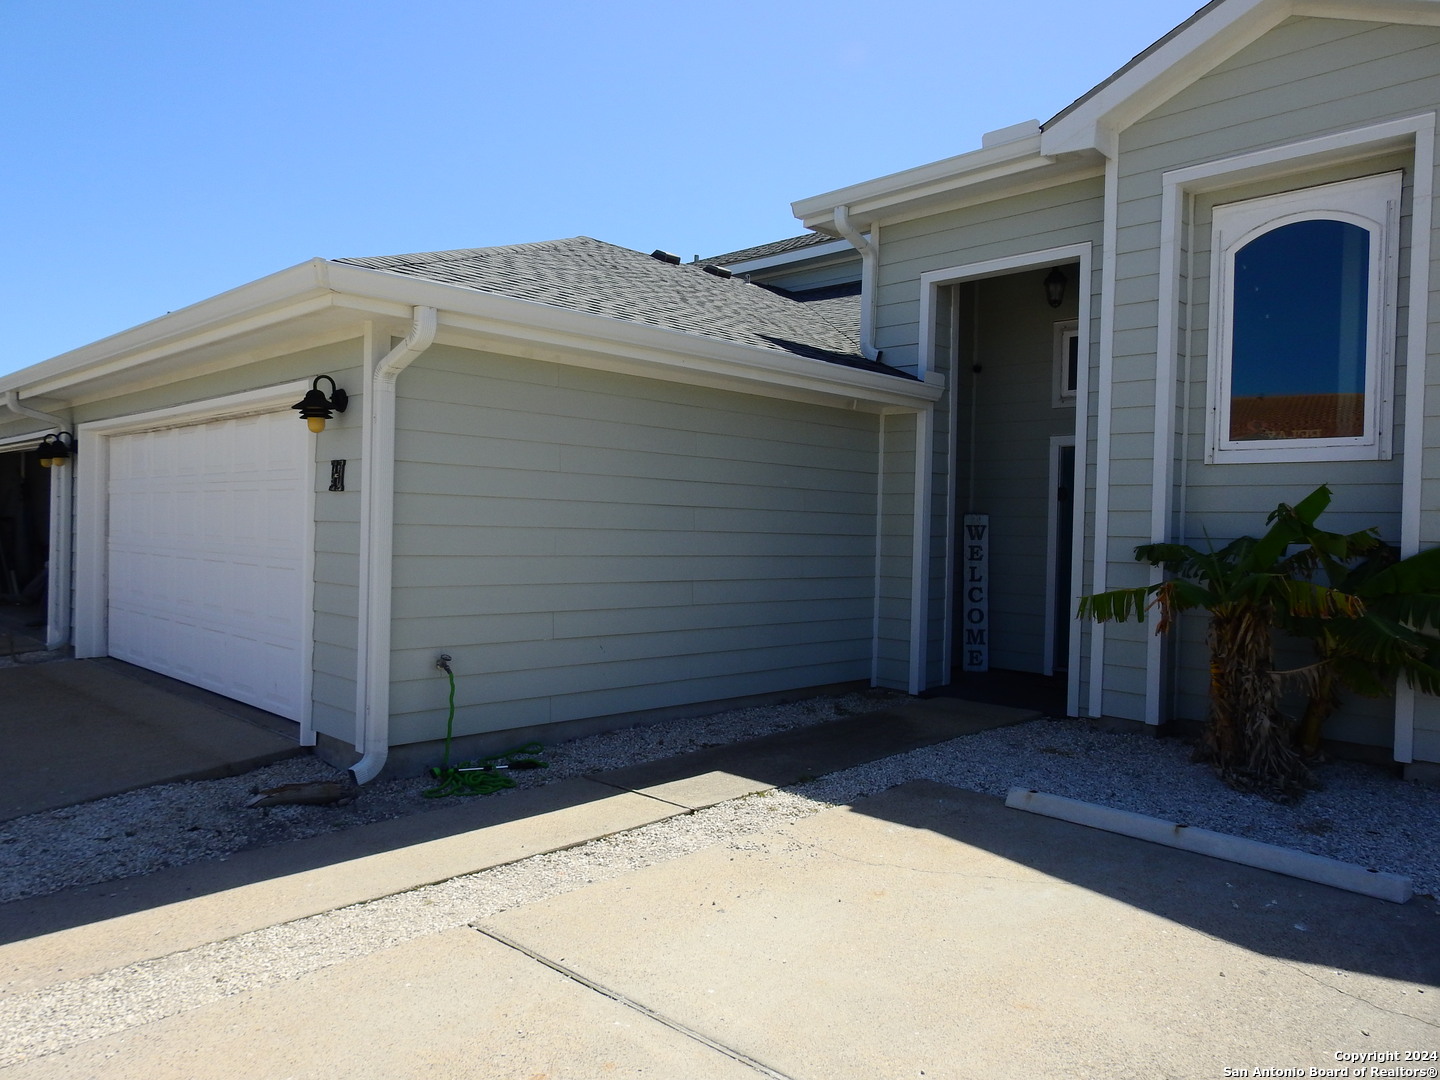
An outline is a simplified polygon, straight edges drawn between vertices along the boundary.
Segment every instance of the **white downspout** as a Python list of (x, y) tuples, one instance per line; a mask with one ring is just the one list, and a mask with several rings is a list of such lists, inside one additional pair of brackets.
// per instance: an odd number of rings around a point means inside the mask
[[(48, 543), (48, 561), (46, 647), (51, 650), (62, 648), (69, 643), (71, 624), (70, 612), (73, 491), (75, 465), (73, 460), (71, 466), (51, 470), (50, 487), (50, 521)], [(73, 431), (68, 421), (57, 415), (44, 412), (21, 404), (18, 390), (9, 390), (0, 395), (0, 403), (16, 414), (40, 421), (60, 431)]]
[[(849, 217), (847, 206), (837, 206), (834, 211), (834, 222), (838, 231), (861, 254), (862, 272), (860, 326), (861, 351), (866, 358), (873, 361), (879, 359), (874, 340), (874, 321), (877, 254), (876, 246), (854, 226)], [(926, 363), (923, 357), (921, 363)]]
[(356, 692), (356, 748), (363, 756), (349, 769), (356, 783), (365, 784), (379, 775), (388, 758), (394, 502), (396, 395), (397, 376), (434, 343), (439, 318), (436, 308), (416, 306), (410, 334), (377, 363), (367, 379), (362, 449)]

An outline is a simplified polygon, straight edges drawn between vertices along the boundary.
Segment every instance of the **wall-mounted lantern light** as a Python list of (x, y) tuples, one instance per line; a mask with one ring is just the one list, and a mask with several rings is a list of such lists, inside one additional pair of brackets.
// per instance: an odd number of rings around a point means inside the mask
[(1057, 267), (1052, 269), (1043, 281), (1047, 301), (1050, 307), (1059, 308), (1063, 302), (1068, 279), (1060, 269)]
[(67, 432), (47, 434), (37, 448), (41, 466), (48, 468), (62, 466), (75, 455), (74, 437)]
[[(319, 375), (312, 382), (312, 387), (301, 401), (292, 406), (307, 422), (310, 432), (319, 433), (324, 430), (326, 420), (333, 418), (333, 412), (344, 412), (348, 404), (348, 394), (342, 389), (337, 388), (333, 379), (327, 375)], [(333, 391), (328, 400), (318, 386), (320, 379), (328, 381)]]

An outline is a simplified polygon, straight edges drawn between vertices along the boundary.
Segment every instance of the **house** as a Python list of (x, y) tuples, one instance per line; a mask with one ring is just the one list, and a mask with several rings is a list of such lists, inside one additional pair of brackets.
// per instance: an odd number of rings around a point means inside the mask
[[(1075, 596), (1153, 580), (1132, 549), (1151, 540), (1219, 541), (1252, 530), (1268, 510), (1325, 482), (1336, 492), (1331, 527), (1377, 527), (1409, 553), (1440, 541), (1440, 347), (1429, 331), (1434, 145), (1440, 101), (1440, 0), (1216, 0), (1053, 118), (985, 134), (979, 150), (793, 203), (809, 235), (688, 265), (587, 240), (304, 264), (0, 380), (0, 460), (60, 428), (79, 439), (74, 463), (51, 471), (49, 635), (84, 656), (116, 655), (291, 716), (303, 737), (362, 777), (430, 764), (447, 715), (436, 656), (450, 654), (457, 678), (456, 730), (473, 746), (568, 735), (671, 710), (862, 680), (916, 694), (986, 666), (1064, 677), (1069, 713), (1150, 725), (1204, 714), (1203, 627), (1163, 640), (1142, 625), (1079, 625)], [(1402, 689), (1396, 700), (1347, 707), (1328, 734), (1424, 773), (1440, 767), (1440, 702)], [(312, 435), (290, 409), (308, 390), (338, 401), (350, 404)]]
[[(854, 286), (786, 291), (749, 282), (716, 264), (691, 265), (582, 238), (511, 247), (305, 263), (0, 380), (0, 448), (30, 459), (39, 434), (61, 428), (79, 439), (72, 463), (42, 471), (50, 483), (50, 639), (82, 656), (116, 656), (294, 719), (303, 742), (369, 776), (433, 765), (447, 719), (447, 683), (435, 660), (447, 653), (457, 681), (456, 733), (464, 750), (574, 734), (663, 710), (868, 680), (872, 662), (877, 440), (883, 413), (927, 410), (942, 388), (860, 355)], [(344, 405), (312, 433), (292, 408), (310, 392)]]
[[(1137, 543), (1176, 540), (1201, 546), (1255, 531), (1268, 511), (1326, 482), (1336, 492), (1328, 528), (1377, 528), (1407, 554), (1440, 542), (1439, 342), (1431, 329), (1434, 147), (1440, 99), (1440, 5), (1430, 0), (1216, 0), (1050, 120), (990, 132), (976, 151), (794, 203), (806, 227), (852, 241), (864, 258), (864, 351), (923, 379), (942, 378), (947, 390), (930, 411), (886, 418), (891, 439), (917, 439), (932, 463), (918, 479), (916, 526), (884, 535), (888, 587), (879, 680), (918, 688), (946, 681), (953, 661), (1066, 674), (1070, 713), (1151, 723), (1204, 716), (1208, 674), (1200, 620), (1171, 642), (1139, 624), (1086, 626), (1069, 621), (1073, 596), (1159, 580), (1132, 556)], [(1352, 703), (1327, 734), (1432, 775), (1440, 758), (1440, 702), (1402, 688), (1396, 701)], [(974, 513), (990, 544), (968, 565), (965, 515)], [(968, 574), (984, 577), (981, 608), (967, 603)]]

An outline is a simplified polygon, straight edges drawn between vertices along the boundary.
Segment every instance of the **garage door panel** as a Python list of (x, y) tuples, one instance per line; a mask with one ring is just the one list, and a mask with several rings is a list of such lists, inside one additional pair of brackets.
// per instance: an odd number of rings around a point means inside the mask
[(109, 585), (111, 655), (299, 720), (309, 651), (306, 642), (309, 488), (305, 461), (310, 449), (307, 432), (290, 417), (269, 414), (111, 437)]

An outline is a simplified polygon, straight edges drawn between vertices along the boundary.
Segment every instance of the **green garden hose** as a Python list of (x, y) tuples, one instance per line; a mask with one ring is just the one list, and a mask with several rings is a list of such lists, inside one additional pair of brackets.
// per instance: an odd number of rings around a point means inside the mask
[(449, 701), (443, 765), (429, 769), (431, 774), (437, 781), (436, 786), (421, 792), (427, 798), (468, 795), (485, 795), (516, 786), (516, 782), (504, 771), (547, 767), (548, 763), (538, 759), (544, 748), (537, 742), (528, 743), (500, 754), (450, 766), (450, 756), (455, 710), (455, 678), (449, 664), (451, 657), (442, 653), (435, 666), (447, 673), (449, 681)]

